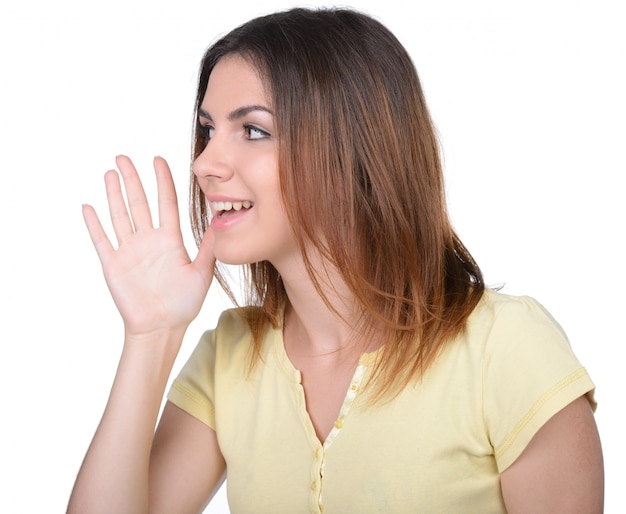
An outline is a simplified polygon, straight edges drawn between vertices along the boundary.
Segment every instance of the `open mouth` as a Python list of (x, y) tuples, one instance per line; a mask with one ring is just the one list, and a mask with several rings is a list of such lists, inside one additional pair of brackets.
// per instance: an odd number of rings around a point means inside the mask
[(234, 215), (243, 210), (248, 210), (254, 206), (252, 202), (246, 200), (244, 201), (236, 201), (232, 202), (228, 201), (222, 201), (212, 202), (212, 208), (215, 216), (219, 218), (226, 217)]

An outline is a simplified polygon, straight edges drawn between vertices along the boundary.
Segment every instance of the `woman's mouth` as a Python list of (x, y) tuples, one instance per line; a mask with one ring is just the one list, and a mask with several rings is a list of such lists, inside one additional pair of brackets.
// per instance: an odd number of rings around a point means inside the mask
[(252, 202), (246, 200), (244, 201), (217, 201), (211, 202), (211, 206), (215, 216), (219, 218), (226, 217), (233, 215), (242, 210), (247, 210), (254, 206)]

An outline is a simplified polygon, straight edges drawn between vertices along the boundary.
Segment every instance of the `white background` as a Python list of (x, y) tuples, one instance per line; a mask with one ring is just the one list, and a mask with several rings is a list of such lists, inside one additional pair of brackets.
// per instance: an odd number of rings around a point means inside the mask
[[(134, 1), (0, 0), (0, 344), (0, 390), (2, 395), (0, 431), (0, 511), (15, 513), (63, 512), (76, 473), (102, 412), (121, 347), (121, 327), (81, 218), (80, 206), (87, 201), (106, 214), (102, 176), (119, 152), (136, 159), (153, 198), (152, 155), (166, 156), (176, 175), (186, 236), (193, 251), (186, 213), (192, 107), (198, 62), (206, 46), (221, 34), (255, 15), (295, 5), (291, 2)], [(378, 17), (393, 30), (414, 57), (444, 147), (451, 216), (461, 236), (482, 267), (490, 284), (505, 284), (505, 292), (533, 295), (564, 325), (574, 349), (597, 385), (598, 420), (604, 447), (607, 479), (606, 513), (626, 512), (625, 483), (624, 358), (624, 220), (626, 113), (626, 19), (618, 0), (559, 1), (417, 0), (409, 13), (402, 2), (355, 0), (352, 5)], [(190, 329), (176, 366), (178, 370), (204, 329), (212, 327), (218, 312), (228, 304), (213, 290), (202, 313)], [(206, 512), (227, 512), (222, 494)]]

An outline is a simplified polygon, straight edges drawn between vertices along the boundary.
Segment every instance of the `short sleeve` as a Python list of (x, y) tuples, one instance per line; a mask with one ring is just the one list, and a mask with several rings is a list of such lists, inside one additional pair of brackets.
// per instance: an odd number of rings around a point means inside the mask
[(493, 324), (488, 338), (483, 366), (484, 400), (484, 415), (500, 473), (516, 460), (540, 428), (555, 414), (577, 398), (586, 394), (595, 410), (593, 396), (594, 384), (575, 356), (563, 330), (547, 311), (534, 299), (527, 297), (508, 297), (507, 301), (495, 303)]
[(168, 400), (191, 415), (215, 430), (214, 385), (215, 379), (216, 341), (215, 330), (204, 332), (190, 357), (172, 384), (167, 396)]

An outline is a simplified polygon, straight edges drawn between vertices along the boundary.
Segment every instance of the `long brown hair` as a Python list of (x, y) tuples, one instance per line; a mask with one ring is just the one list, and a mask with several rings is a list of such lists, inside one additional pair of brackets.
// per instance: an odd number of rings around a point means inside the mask
[[(197, 93), (196, 111), (201, 104), (213, 66), (225, 55), (238, 54), (249, 60), (265, 80), (274, 111), (279, 147), (279, 172), (284, 203), (310, 275), (323, 297), (319, 272), (314, 268), (306, 248), (314, 247), (340, 274), (362, 308), (361, 332), (365, 335), (382, 334), (382, 346), (374, 372), (378, 394), (397, 392), (413, 378), (419, 378), (432, 363), (441, 347), (463, 330), (467, 318), (482, 296), (484, 285), (480, 269), (453, 230), (447, 213), (439, 145), (416, 70), (406, 50), (389, 30), (369, 16), (348, 9), (297, 9), (257, 18), (237, 28), (212, 45), (203, 58)], [(246, 266), (247, 302), (260, 308), (245, 310), (253, 334), (256, 357), (268, 322), (278, 326), (286, 293), (276, 269), (267, 261)], [(196, 239), (200, 240), (208, 222), (207, 205), (192, 173), (191, 214)], [(193, 159), (203, 151), (206, 142), (196, 130)], [(222, 275), (217, 278), (229, 290)]]

